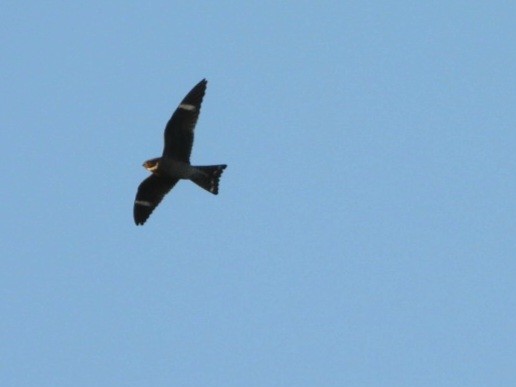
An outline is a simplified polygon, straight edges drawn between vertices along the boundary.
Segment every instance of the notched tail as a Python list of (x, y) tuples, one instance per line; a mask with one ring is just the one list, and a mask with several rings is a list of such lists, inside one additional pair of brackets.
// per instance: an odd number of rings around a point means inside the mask
[(216, 195), (218, 194), (219, 181), (222, 174), (227, 165), (216, 165), (212, 166), (194, 166), (199, 172), (194, 175), (191, 179), (193, 182), (202, 188)]

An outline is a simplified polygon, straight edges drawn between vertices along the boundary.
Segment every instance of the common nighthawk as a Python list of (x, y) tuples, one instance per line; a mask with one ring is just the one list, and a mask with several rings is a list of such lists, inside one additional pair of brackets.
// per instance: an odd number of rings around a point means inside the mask
[(143, 225), (164, 197), (180, 179), (190, 180), (204, 189), (216, 195), (218, 191), (219, 179), (227, 165), (199, 166), (191, 166), (190, 161), (190, 155), (194, 137), (194, 129), (199, 116), (201, 105), (206, 89), (207, 82), (205, 78), (191, 90), (181, 102), (166, 125), (164, 133), (164, 148), (162, 156), (145, 161), (142, 165), (152, 174), (139, 185), (134, 204), (134, 218), (136, 225)]

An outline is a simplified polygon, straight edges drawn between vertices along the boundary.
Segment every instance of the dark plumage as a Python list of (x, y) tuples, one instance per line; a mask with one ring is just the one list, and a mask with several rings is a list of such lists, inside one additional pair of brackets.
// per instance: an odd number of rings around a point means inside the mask
[(153, 174), (142, 182), (138, 188), (134, 205), (134, 220), (137, 225), (143, 225), (155, 208), (180, 179), (188, 179), (213, 194), (218, 194), (219, 179), (227, 165), (199, 166), (192, 166), (189, 161), (194, 138), (194, 131), (200, 112), (202, 102), (206, 88), (207, 82), (204, 78), (183, 99), (168, 122), (164, 134), (164, 148), (162, 156), (148, 160), (142, 165)]

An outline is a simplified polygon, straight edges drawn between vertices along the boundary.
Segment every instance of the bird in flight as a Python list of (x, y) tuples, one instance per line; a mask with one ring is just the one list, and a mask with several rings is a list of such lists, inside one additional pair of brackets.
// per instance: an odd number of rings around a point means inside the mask
[(199, 116), (201, 105), (206, 90), (207, 80), (203, 79), (184, 97), (166, 125), (164, 133), (164, 147), (162, 156), (145, 161), (142, 166), (152, 173), (139, 185), (134, 204), (134, 220), (137, 225), (143, 225), (165, 196), (175, 185), (181, 179), (190, 180), (202, 188), (215, 195), (218, 194), (219, 179), (227, 165), (195, 166), (190, 165), (190, 155), (193, 143), (195, 126)]

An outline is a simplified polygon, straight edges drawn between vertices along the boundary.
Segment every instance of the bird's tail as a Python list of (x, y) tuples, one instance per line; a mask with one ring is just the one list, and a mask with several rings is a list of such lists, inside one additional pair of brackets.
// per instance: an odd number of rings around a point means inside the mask
[(228, 165), (215, 165), (213, 166), (194, 166), (199, 171), (190, 179), (197, 185), (213, 194), (217, 195), (218, 193), (219, 180), (221, 176), (223, 171)]

